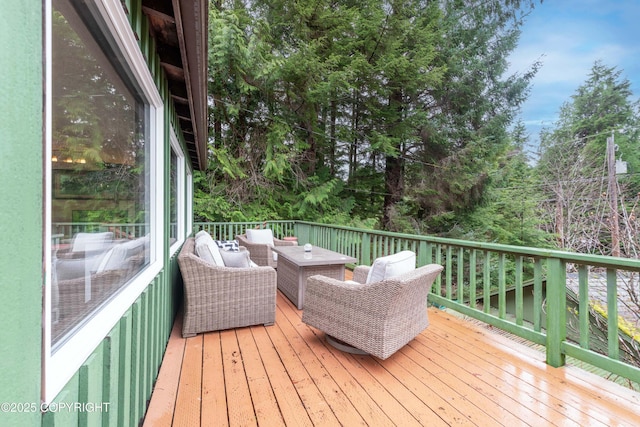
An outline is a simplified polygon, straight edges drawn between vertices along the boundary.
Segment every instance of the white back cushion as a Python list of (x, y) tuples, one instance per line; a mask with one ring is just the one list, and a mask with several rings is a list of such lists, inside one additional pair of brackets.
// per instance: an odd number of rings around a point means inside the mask
[(198, 238), (205, 235), (211, 237), (208, 232), (204, 230), (201, 230), (197, 232), (194, 237), (197, 239)]
[(91, 251), (106, 250), (113, 239), (113, 233), (111, 232), (91, 233), (81, 232), (76, 234), (73, 240), (71, 251), (74, 252)]
[(202, 230), (197, 233), (196, 232), (195, 239), (197, 245), (197, 243), (208, 242), (213, 242), (213, 239), (210, 234), (203, 230)]
[(247, 268), (251, 267), (251, 263), (248, 250), (235, 252), (231, 251), (226, 251), (222, 250), (224, 251), (220, 251), (221, 256), (224, 262), (224, 265), (228, 267), (243, 268)]
[(109, 250), (98, 267), (97, 272), (103, 272), (101, 271), (124, 269), (128, 267), (127, 264), (130, 258), (138, 254), (142, 253), (148, 240), (144, 237), (118, 244)]
[(416, 261), (416, 254), (411, 251), (402, 251), (395, 254), (377, 258), (369, 271), (366, 283), (373, 283), (397, 276), (415, 269)]
[(274, 242), (273, 233), (271, 229), (246, 229), (247, 240), (252, 243), (258, 243), (269, 244), (270, 246), (274, 246)]
[(225, 265), (221, 255), (218, 246), (212, 241), (214, 240), (209, 241), (205, 237), (205, 239), (196, 240), (196, 254), (202, 259), (214, 265), (219, 266), (223, 266)]

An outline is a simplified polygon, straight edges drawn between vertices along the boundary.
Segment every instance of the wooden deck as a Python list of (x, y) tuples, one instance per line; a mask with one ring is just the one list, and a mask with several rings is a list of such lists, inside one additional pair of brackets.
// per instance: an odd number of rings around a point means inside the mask
[(544, 354), (489, 330), (434, 308), (429, 309), (430, 325), (421, 335), (386, 361), (343, 353), (326, 344), (323, 333), (301, 322), (301, 312), (279, 292), (277, 300), (276, 324), (268, 327), (260, 326), (208, 333), (184, 340), (180, 334), (181, 318), (176, 321), (144, 423), (145, 426), (280, 426), (356, 426), (470, 425), (479, 426), (640, 426), (640, 394), (574, 367), (552, 368), (544, 363)]

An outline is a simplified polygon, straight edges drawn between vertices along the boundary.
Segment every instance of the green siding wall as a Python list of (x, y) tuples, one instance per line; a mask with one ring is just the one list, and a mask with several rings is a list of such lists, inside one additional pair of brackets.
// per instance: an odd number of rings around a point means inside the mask
[[(0, 330), (0, 402), (29, 403), (39, 404), (41, 399), (43, 250), (43, 82), (42, 41), (43, 3), (18, 0), (5, 0), (0, 21), (0, 63), (6, 72), (0, 75), (0, 88), (3, 95), (0, 118), (0, 277), (0, 293), (2, 300), (3, 326)], [(53, 407), (62, 403), (73, 405), (82, 404), (84, 410), (8, 413), (0, 410), (0, 425), (89, 426), (136, 426), (144, 415), (181, 299), (181, 281), (176, 259), (170, 257), (164, 248), (165, 267), (121, 319), (54, 400)], [(142, 50), (150, 61), (150, 67), (163, 99), (169, 100), (168, 86), (155, 57), (155, 47), (149, 37), (139, 37)], [(146, 26), (141, 10), (141, 0), (127, 0), (126, 4), (133, 27), (139, 33)], [(165, 117), (178, 124), (173, 107), (169, 104)], [(169, 123), (165, 123), (164, 152), (169, 148)], [(98, 411), (85, 404), (109, 403)], [(160, 183), (169, 184), (166, 179), (158, 177)]]
[(163, 356), (179, 302), (175, 297), (175, 286), (179, 281), (167, 280), (179, 272), (175, 257), (169, 264), (167, 269), (149, 286), (62, 391), (53, 402), (54, 406), (72, 405), (76, 403), (94, 403), (109, 402), (100, 410), (47, 412), (43, 418), (43, 426), (66, 426), (70, 425), (93, 426), (136, 426), (144, 415)]
[[(41, 372), (42, 242), (42, 110), (42, 34), (41, 25), (42, 5), (37, 2), (25, 2), (21, 0), (3, 1), (0, 19), (0, 64), (4, 72), (0, 73), (0, 91), (2, 98), (0, 105), (0, 298), (2, 321), (0, 332), (0, 403), (34, 403), (39, 405)], [(5, 406), (0, 411), (0, 425), (34, 425), (40, 421), (40, 412), (7, 413)]]

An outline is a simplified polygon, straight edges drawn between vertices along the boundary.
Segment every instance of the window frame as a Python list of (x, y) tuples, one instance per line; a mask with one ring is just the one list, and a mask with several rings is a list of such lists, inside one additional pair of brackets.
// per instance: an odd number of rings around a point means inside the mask
[(140, 88), (140, 93), (149, 111), (149, 155), (150, 237), (150, 263), (90, 318), (65, 342), (52, 354), (51, 335), (52, 317), (52, 256), (52, 211), (52, 168), (50, 160), (52, 152), (52, 53), (52, 0), (46, 0), (44, 5), (45, 53), (45, 83), (44, 92), (45, 102), (44, 167), (45, 171), (44, 190), (45, 205), (44, 210), (44, 283), (42, 369), (42, 402), (49, 403), (60, 393), (85, 362), (163, 268), (162, 249), (165, 241), (164, 230), (164, 186), (160, 177), (164, 177), (164, 104), (120, 1), (116, 0), (97, 0), (91, 3), (89, 12), (103, 23), (131, 76)]
[(193, 231), (193, 171), (191, 167), (190, 168), (187, 162), (186, 173), (186, 186), (185, 190), (186, 198), (186, 204), (185, 211), (186, 209), (185, 233), (185, 237), (191, 235)]
[[(176, 136), (175, 130), (171, 127), (170, 138), (170, 152), (173, 152), (177, 156), (176, 187), (177, 194), (176, 195), (176, 241), (170, 247), (170, 256), (174, 255), (182, 245), (185, 239), (185, 218), (186, 214), (184, 206), (185, 200), (187, 197), (185, 193), (186, 161), (184, 152)], [(168, 199), (170, 204), (170, 196)]]

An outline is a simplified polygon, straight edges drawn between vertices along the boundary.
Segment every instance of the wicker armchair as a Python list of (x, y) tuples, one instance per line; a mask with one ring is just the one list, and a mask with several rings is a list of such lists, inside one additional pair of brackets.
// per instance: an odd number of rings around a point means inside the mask
[[(271, 245), (264, 243), (253, 243), (248, 240), (246, 234), (241, 235), (237, 235), (236, 238), (238, 241), (240, 246), (246, 247), (249, 251), (251, 260), (260, 266), (269, 266), (277, 269), (277, 261), (274, 257), (274, 253)], [(294, 246), (298, 243), (291, 241), (287, 241), (273, 238), (274, 246)]]
[(188, 238), (184, 244), (178, 257), (178, 262), (183, 279), (184, 291), (184, 315), (182, 335), (186, 337), (194, 336), (198, 333), (260, 324), (269, 325), (275, 323), (276, 297), (276, 271), (270, 267), (235, 268), (215, 266), (199, 258), (195, 251), (195, 238)]
[(363, 284), (368, 272), (368, 267), (360, 266), (354, 270), (354, 281), (347, 282), (316, 275), (307, 279), (303, 317), (303, 322), (324, 331), (328, 336), (382, 359), (388, 358), (399, 349), (412, 340), (428, 326), (427, 298), (431, 285), (443, 269), (440, 265), (430, 264), (392, 278), (369, 284)]

